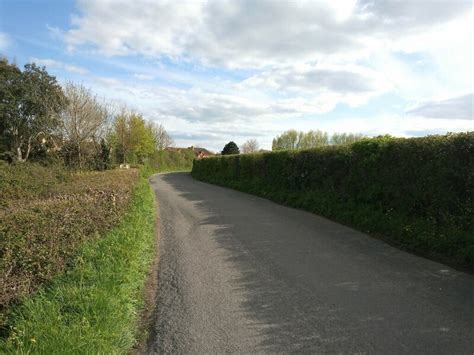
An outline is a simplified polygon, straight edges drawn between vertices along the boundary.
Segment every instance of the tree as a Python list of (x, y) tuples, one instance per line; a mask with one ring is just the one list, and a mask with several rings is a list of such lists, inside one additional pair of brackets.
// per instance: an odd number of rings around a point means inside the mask
[(99, 170), (106, 170), (110, 168), (110, 149), (109, 145), (107, 145), (106, 141), (102, 138), (100, 142), (100, 149), (96, 157), (96, 168)]
[(236, 143), (232, 141), (231, 141), (225, 145), (222, 151), (222, 155), (226, 155), (239, 154), (240, 152), (238, 147)]
[(130, 151), (129, 153), (128, 160), (133, 162), (144, 163), (147, 159), (148, 156), (155, 152), (155, 143), (152, 131), (150, 129), (146, 124), (146, 122), (143, 117), (139, 114), (134, 113), (130, 116), (129, 127), (130, 131), (129, 136)]
[(272, 150), (291, 150), (298, 149), (299, 142), (301, 138), (301, 133), (303, 132), (298, 132), (295, 130), (287, 130), (280, 135), (273, 139), (272, 146)]
[(298, 149), (309, 149), (324, 146), (329, 144), (328, 133), (318, 130), (315, 131), (311, 130), (305, 133), (301, 132), (300, 138), (298, 144)]
[(7, 147), (14, 155), (16, 161), (21, 162), (27, 161), (34, 144), (38, 144), (39, 138), (49, 137), (59, 125), (59, 113), (67, 102), (61, 87), (57, 82), (55, 77), (49, 75), (44, 67), (40, 68), (34, 64), (25, 64), (23, 72), (14, 64), (9, 64), (6, 59), (0, 59), (0, 124), (2, 140)]
[(361, 140), (368, 137), (362, 134), (346, 133), (334, 133), (331, 138), (331, 144), (338, 145), (346, 144), (350, 144)]
[(248, 139), (242, 146), (242, 152), (245, 154), (257, 152), (259, 149), (259, 145), (256, 139)]
[[(114, 131), (109, 134), (108, 139), (109, 144), (115, 152), (116, 161), (120, 163), (143, 163), (147, 161), (152, 154), (158, 150), (156, 133), (152, 124), (146, 122), (142, 115), (124, 108), (115, 118), (114, 126)], [(168, 134), (162, 127), (164, 133)]]
[(310, 149), (323, 146), (330, 144), (336, 145), (345, 144), (350, 144), (365, 138), (367, 137), (361, 134), (345, 133), (334, 133), (329, 140), (328, 133), (318, 130), (311, 130), (307, 132), (299, 132), (295, 130), (289, 130), (282, 133), (281, 135), (274, 138), (272, 144), (272, 150), (289, 150)]
[(129, 114), (123, 108), (121, 112), (115, 117), (114, 128), (114, 132), (109, 135), (108, 140), (110, 145), (114, 148), (115, 152), (116, 161), (120, 163), (125, 163), (126, 157), (128, 153), (129, 149), (129, 133), (128, 118)]
[(95, 145), (99, 146), (99, 141), (104, 135), (104, 131), (107, 124), (109, 115), (106, 105), (100, 102), (94, 94), (87, 88), (80, 84), (74, 84), (70, 82), (65, 85), (65, 94), (68, 100), (68, 104), (61, 114), (61, 129), (64, 136), (68, 143), (68, 147), (75, 147), (70, 152), (75, 155), (80, 169), (84, 164), (84, 155), (86, 146), (91, 146), (91, 141)]
[(155, 146), (157, 150), (162, 150), (166, 148), (174, 145), (174, 142), (170, 135), (169, 135), (165, 129), (162, 124), (158, 124), (154, 122), (150, 122), (149, 121), (148, 126), (152, 133), (154, 140)]

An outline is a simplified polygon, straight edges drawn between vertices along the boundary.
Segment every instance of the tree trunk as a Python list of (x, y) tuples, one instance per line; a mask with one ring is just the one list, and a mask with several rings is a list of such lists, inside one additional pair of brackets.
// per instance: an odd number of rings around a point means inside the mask
[(17, 160), (18, 162), (22, 162), (24, 161), (22, 155), (21, 146), (18, 146), (17, 149)]
[(78, 141), (78, 153), (79, 165), (79, 169), (82, 170), (82, 158), (81, 149), (81, 145)]
[(26, 160), (30, 157), (29, 156), (31, 149), (31, 142), (32, 138), (30, 136), (28, 140), (27, 150), (24, 160), (24, 161), (28, 161)]

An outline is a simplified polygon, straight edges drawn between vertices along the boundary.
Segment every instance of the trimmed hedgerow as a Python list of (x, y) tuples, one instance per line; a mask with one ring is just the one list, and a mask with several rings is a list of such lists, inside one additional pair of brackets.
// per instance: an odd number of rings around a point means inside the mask
[(331, 146), (303, 151), (284, 151), (268, 153), (214, 157), (195, 161), (192, 172), (193, 178), (237, 189), (262, 196), (295, 207), (305, 209), (353, 226), (407, 249), (441, 261), (473, 269), (474, 260), (474, 132), (417, 138), (395, 138), (387, 136), (368, 139), (345, 146)]
[(155, 254), (155, 214), (154, 195), (146, 178), (146, 172), (142, 171), (141, 177), (134, 185), (131, 202), (117, 225), (99, 238), (86, 241), (76, 252), (72, 266), (46, 286), (41, 288), (35, 295), (24, 300), (20, 306), (16, 307), (9, 319), (10, 330), (6, 337), (0, 339), (0, 353), (23, 354), (35, 353), (42, 354), (117, 354), (130, 352), (137, 340), (137, 328), (139, 320), (139, 313), (143, 306), (143, 290), (151, 262)]
[(71, 174), (59, 165), (52, 165), (47, 168), (37, 164), (22, 164), (12, 165), (0, 160), (0, 208), (6, 207), (9, 201), (21, 199), (31, 199), (46, 196), (52, 191), (57, 184), (64, 183), (70, 180)]
[(12, 306), (34, 293), (38, 288), (66, 270), (84, 242), (96, 238), (118, 224), (128, 207), (134, 186), (138, 180), (139, 174), (138, 170), (116, 170), (100, 172), (67, 173), (59, 168), (55, 169), (26, 164), (15, 166), (0, 166), (0, 175), (5, 178), (0, 184), (2, 192), (0, 207), (0, 331), (5, 333), (7, 316)]
[(186, 149), (166, 150), (156, 151), (150, 159), (149, 164), (156, 170), (161, 172), (170, 171), (190, 171), (192, 167), (193, 161), (195, 157), (195, 152), (191, 149)]

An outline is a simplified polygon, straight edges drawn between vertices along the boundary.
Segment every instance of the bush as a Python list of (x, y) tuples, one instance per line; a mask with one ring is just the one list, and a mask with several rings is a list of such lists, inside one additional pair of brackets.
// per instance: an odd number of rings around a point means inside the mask
[(47, 197), (54, 187), (58, 184), (66, 182), (70, 180), (71, 174), (65, 170), (59, 165), (53, 165), (46, 168), (38, 164), (22, 163), (16, 165), (12, 165), (2, 162), (0, 165), (0, 208), (5, 206), (12, 201), (22, 199), (33, 199), (41, 197)]
[(51, 280), (66, 269), (82, 244), (87, 240), (95, 238), (117, 224), (129, 204), (133, 187), (138, 178), (138, 170), (118, 170), (103, 172), (67, 173), (60, 169), (49, 169), (30, 164), (22, 164), (15, 166), (0, 167), (1, 181), (0, 190), (2, 194), (0, 209), (0, 328), (11, 305), (30, 295), (41, 285)]
[(100, 238), (87, 241), (77, 252), (73, 266), (64, 274), (58, 277), (51, 283), (16, 309), (11, 320), (12, 328), (8, 337), (0, 340), (0, 353), (30, 353), (49, 354), (54, 353), (77, 354), (111, 354), (128, 353), (136, 341), (139, 312), (143, 304), (143, 288), (155, 251), (155, 239), (154, 232), (155, 216), (154, 195), (145, 177), (143, 176), (136, 185), (130, 205), (120, 223)]
[(193, 162), (195, 155), (194, 151), (190, 149), (183, 149), (177, 148), (170, 150), (166, 149), (155, 152), (152, 156), (149, 164), (156, 170), (161, 172), (168, 171), (187, 170), (191, 170)]
[(326, 147), (303, 151), (287, 151), (237, 156), (208, 158), (195, 161), (192, 172), (195, 178), (267, 197), (282, 203), (314, 212), (354, 226), (366, 232), (381, 236), (388, 241), (418, 253), (446, 262), (471, 268), (474, 264), (474, 156), (474, 132), (406, 139), (386, 136), (362, 140), (351, 145)]
[(228, 155), (239, 154), (240, 152), (240, 151), (236, 143), (232, 141), (231, 141), (225, 145), (222, 151), (222, 155)]

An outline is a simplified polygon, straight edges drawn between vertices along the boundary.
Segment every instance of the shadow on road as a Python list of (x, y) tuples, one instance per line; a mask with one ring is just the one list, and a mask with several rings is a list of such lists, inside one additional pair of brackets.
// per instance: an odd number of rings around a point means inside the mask
[(263, 340), (259, 351), (333, 351), (351, 352), (361, 348), (366, 352), (432, 351), (437, 353), (453, 351), (452, 344), (456, 341), (462, 350), (469, 348), (473, 317), (465, 311), (473, 307), (473, 283), (470, 277), (439, 264), (407, 254), (353, 230), (308, 213), (280, 206), (266, 200), (193, 180), (188, 173), (173, 173), (160, 176), (162, 180), (173, 187), (181, 197), (193, 203), (196, 208), (205, 212), (207, 217), (199, 224), (219, 226), (212, 237), (227, 253), (227, 261), (240, 271), (241, 278), (232, 281), (235, 292), (246, 295), (241, 310), (254, 322), (248, 326), (258, 328)]

